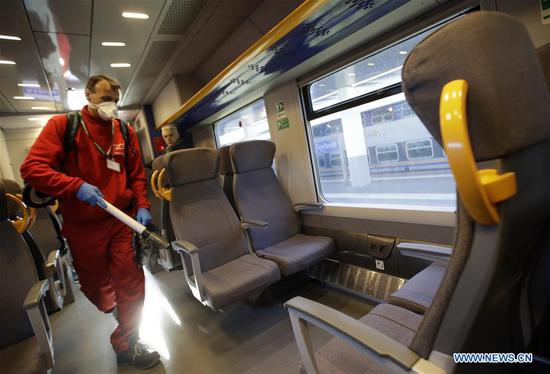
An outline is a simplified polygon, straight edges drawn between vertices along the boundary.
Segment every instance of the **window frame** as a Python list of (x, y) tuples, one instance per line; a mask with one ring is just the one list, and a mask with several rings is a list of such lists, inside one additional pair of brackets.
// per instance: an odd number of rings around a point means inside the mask
[[(420, 160), (433, 159), (435, 155), (434, 148), (433, 139), (429, 138), (425, 138), (427, 139), (422, 139), (412, 140), (405, 142), (405, 149), (407, 157), (410, 160)], [(429, 141), (430, 143), (431, 156), (423, 157), (411, 157), (409, 151), (409, 144), (422, 142), (425, 141)], [(422, 148), (426, 148), (428, 147), (424, 147)]]
[[(375, 146), (375, 150), (377, 162), (380, 163), (392, 162), (399, 161), (399, 149), (396, 143), (390, 143), (388, 144), (384, 144)], [(398, 157), (394, 160), (380, 160), (379, 155), (381, 153), (395, 153)], [(387, 151), (379, 152), (379, 148), (386, 147), (390, 147), (390, 146), (394, 147), (394, 151)]]
[[(438, 27), (452, 19), (458, 18), (462, 12), (434, 23), (422, 29), (418, 29), (389, 44), (382, 45), (375, 50), (371, 50), (366, 54), (357, 57), (344, 65), (339, 65), (333, 69), (325, 69), (324, 75), (310, 76), (307, 81), (302, 81), (299, 86), (300, 96), (309, 151), (314, 177), (316, 195), (319, 200), (328, 207), (357, 211), (366, 210), (375, 211), (386, 217), (385, 210), (391, 217), (396, 212), (417, 212), (425, 218), (424, 220), (431, 221), (428, 217), (423, 214), (428, 214), (433, 217), (439, 217), (442, 221), (438, 223), (444, 226), (453, 226), (457, 207), (436, 206), (402, 205), (367, 203), (349, 203), (328, 201), (322, 191), (319, 166), (316, 160), (314, 145), (313, 127), (311, 121), (369, 103), (381, 100), (391, 96), (403, 93), (402, 81), (332, 105), (318, 110), (313, 109), (310, 87), (319, 80), (346, 68), (360, 61), (380, 53), (388, 48), (427, 31)], [(375, 147), (376, 158), (378, 162), (384, 163), (393, 161), (379, 161), (377, 147)], [(436, 153), (432, 143), (432, 159)], [(396, 148), (399, 161), (399, 146), (394, 144)], [(370, 151), (367, 151), (367, 156), (370, 162)], [(408, 159), (408, 153), (405, 147), (405, 155)]]
[[(214, 137), (215, 143), (218, 150), (222, 147), (231, 145), (232, 143), (228, 145), (221, 145), (216, 129), (221, 121), (249, 107), (253, 106), (262, 100), (264, 104), (264, 108), (266, 112), (266, 120), (268, 123), (268, 131), (271, 140), (271, 133), (267, 116), (267, 108), (265, 104), (265, 97), (260, 97), (246, 104), (226, 115), (218, 119), (211, 125)], [(247, 141), (246, 139), (242, 141)], [(251, 140), (253, 139), (248, 139)]]

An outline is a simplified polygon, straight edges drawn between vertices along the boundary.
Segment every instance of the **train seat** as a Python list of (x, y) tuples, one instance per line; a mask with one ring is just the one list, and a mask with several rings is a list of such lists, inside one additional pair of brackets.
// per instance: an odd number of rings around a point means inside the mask
[(279, 266), (282, 274), (287, 276), (304, 269), (328, 256), (334, 251), (335, 245), (333, 240), (327, 237), (304, 235), (300, 233), (301, 229), (300, 217), (297, 211), (301, 211), (304, 207), (318, 209), (320, 205), (297, 204), (294, 208), (290, 199), (281, 186), (271, 166), (275, 153), (275, 145), (272, 141), (258, 140), (236, 143), (230, 145), (230, 154), (235, 175), (233, 184), (235, 201), (239, 214), (244, 219), (251, 219), (263, 221), (267, 224), (261, 228), (253, 227), (249, 229), (250, 240), (253, 248), (259, 256), (275, 261)]
[(234, 178), (233, 173), (233, 169), (230, 156), (230, 146), (224, 146), (219, 148), (220, 162), (220, 168), (219, 173), (220, 175), (222, 188), (228, 199), (232, 207), (236, 210), (234, 201), (233, 188), (233, 182)]
[[(456, 236), (452, 255), (432, 304), (425, 312), (411, 341), (402, 339), (376, 326), (352, 318), (335, 310), (303, 298), (295, 298), (286, 303), (304, 366), (309, 374), (319, 372), (319, 364), (306, 331), (309, 325), (316, 325), (345, 341), (346, 345), (331, 352), (330, 369), (339, 372), (350, 368), (339, 358), (348, 356), (350, 350), (357, 349), (357, 359), (371, 371), (406, 372), (451, 372), (456, 369), (452, 353), (460, 352), (533, 352), (535, 338), (544, 332), (543, 324), (550, 302), (547, 290), (550, 244), (548, 234), (550, 167), (547, 161), (550, 148), (550, 95), (529, 34), (522, 24), (510, 16), (494, 12), (476, 12), (464, 16), (442, 27), (417, 45), (409, 54), (403, 68), (403, 89), (408, 102), (435, 139), (444, 145), (459, 193)], [(512, 372), (514, 366), (480, 367), (480, 372)]]
[[(357, 321), (372, 328), (405, 346), (409, 347), (413, 340), (414, 336), (420, 325), (423, 316), (406, 309), (390, 304), (379, 304)], [(380, 369), (374, 360), (365, 360), (365, 357), (357, 350), (350, 349), (345, 341), (337, 338), (333, 338), (320, 349), (316, 352), (317, 368), (320, 373), (362, 373), (379, 372)], [(300, 372), (305, 373), (306, 369), (300, 364)]]
[(408, 280), (399, 290), (390, 295), (389, 300), (390, 303), (410, 310), (417, 313), (424, 314), (432, 303), (438, 290), (446, 270), (446, 265), (437, 263), (433, 263)]
[(248, 252), (243, 228), (255, 222), (240, 222), (221, 188), (218, 177), (219, 163), (219, 156), (216, 150), (208, 148), (195, 148), (172, 152), (164, 157), (164, 164), (172, 191), (170, 210), (176, 240), (171, 244), (181, 255), (183, 260), (188, 256), (191, 268), (183, 261), (185, 276), (194, 296), (204, 304), (215, 310), (233, 302), (238, 301), (259, 291), (280, 279), (280, 273), (274, 262), (260, 258)]
[[(65, 247), (65, 243), (60, 241), (57, 233), (51, 218), (46, 211), (47, 207), (35, 209), (36, 217), (33, 224), (29, 226), (27, 230), (21, 234), (28, 246), (34, 259), (36, 269), (39, 279), (47, 279), (49, 283), (49, 289), (48, 293), (50, 298), (47, 304), (49, 312), (57, 309), (61, 309), (65, 303), (69, 303), (74, 301), (73, 278), (69, 263), (69, 259), (61, 253), (61, 249)], [(15, 181), (7, 179), (2, 179), (1, 181), (7, 193), (17, 195), (22, 193), (21, 186)], [(10, 203), (8, 207), (9, 214), (13, 216), (17, 215), (17, 209), (14, 204)]]
[(43, 301), (48, 285), (47, 281), (38, 281), (37, 275), (32, 258), (26, 243), (8, 220), (9, 212), (5, 195), (5, 187), (0, 181), (0, 239), (0, 279), (4, 287), (0, 301), (0, 328), (2, 332), (0, 336), (0, 373), (45, 373), (54, 366), (53, 348), (51, 331), (49, 321)]

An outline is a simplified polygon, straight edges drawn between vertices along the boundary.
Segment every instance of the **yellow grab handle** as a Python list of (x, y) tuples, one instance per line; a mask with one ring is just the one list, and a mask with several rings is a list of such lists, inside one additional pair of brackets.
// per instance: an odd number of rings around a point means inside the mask
[(152, 175), (150, 181), (152, 190), (155, 196), (156, 196), (159, 198), (161, 198), (160, 193), (159, 195), (158, 187), (157, 187), (159, 171), (157, 170), (155, 170)]
[(450, 167), (456, 180), (458, 190), (465, 206), (471, 216), (480, 224), (489, 225), (497, 224), (500, 219), (499, 214), (496, 208), (496, 203), (503, 201), (515, 195), (517, 190), (515, 172), (509, 172), (499, 175), (496, 169), (490, 169), (478, 170), (474, 156), (469, 136), (466, 110), (467, 102), (468, 83), (464, 80), (454, 80), (446, 84), (443, 88), (440, 99), (440, 127), (443, 143)]
[[(32, 228), (35, 223), (37, 214), (36, 211), (37, 210), (33, 207), (28, 207), (29, 213), (29, 223), (27, 229), (28, 230)], [(15, 196), (21, 201), (23, 202), (23, 195), (21, 194), (16, 194)]]
[(30, 221), (30, 217), (28, 208), (24, 202), (20, 200), (15, 196), (6, 192), (5, 196), (19, 207), (22, 212), (23, 216), (22, 218), (15, 219), (10, 221), (17, 231), (18, 233), (22, 234), (28, 229)]
[(157, 180), (157, 186), (160, 196), (164, 199), (168, 201), (171, 201), (171, 188), (165, 188), (164, 185), (164, 178), (166, 174), (166, 170), (167, 169), (163, 168), (160, 173)]

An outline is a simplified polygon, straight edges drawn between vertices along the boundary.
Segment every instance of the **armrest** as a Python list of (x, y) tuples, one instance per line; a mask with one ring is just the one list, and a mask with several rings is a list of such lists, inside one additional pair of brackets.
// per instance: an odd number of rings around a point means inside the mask
[(29, 309), (34, 307), (38, 305), (40, 301), (45, 295), (49, 287), (47, 280), (43, 280), (35, 283), (32, 287), (28, 292), (25, 298), (23, 305), (24, 309)]
[(323, 208), (323, 204), (321, 203), (315, 203), (301, 202), (293, 205), (294, 208), (296, 212), (300, 212), (304, 210), (322, 210)]
[(243, 229), (254, 228), (254, 227), (259, 228), (267, 228), (269, 224), (267, 222), (258, 220), (248, 219), (244, 219), (240, 222), (242, 230)]
[(60, 254), (59, 250), (54, 250), (49, 253), (47, 258), (44, 264), (44, 267), (46, 274), (47, 277), (51, 277), (56, 272), (56, 268), (60, 258)]
[(401, 242), (397, 244), (397, 248), (402, 249), (406, 249), (421, 250), (441, 253), (444, 254), (449, 254), (452, 252), (453, 246), (448, 245), (432, 244), (417, 242)]
[(48, 369), (54, 368), (54, 353), (52, 332), (48, 316), (43, 302), (43, 298), (49, 286), (47, 280), (36, 282), (26, 295), (23, 306), (27, 313), (36, 339), (41, 353), (44, 357)]
[[(207, 303), (203, 284), (201, 267), (198, 248), (190, 242), (183, 240), (177, 240), (172, 242), (172, 246), (176, 251), (180, 253), (183, 268), (186, 279), (194, 297), (206, 305)], [(189, 270), (184, 254), (191, 256), (191, 268)]]
[(381, 356), (387, 357), (407, 368), (411, 368), (420, 357), (407, 347), (385, 335), (371, 327), (343, 313), (319, 303), (300, 297), (295, 297), (284, 304), (291, 314), (298, 314), (299, 317), (319, 327), (332, 333), (336, 336), (345, 340), (357, 343), (368, 348)]
[(190, 242), (182, 240), (172, 241), (172, 245), (175, 251), (182, 251), (190, 255), (195, 254), (193, 253), (198, 253), (198, 249), (195, 245)]

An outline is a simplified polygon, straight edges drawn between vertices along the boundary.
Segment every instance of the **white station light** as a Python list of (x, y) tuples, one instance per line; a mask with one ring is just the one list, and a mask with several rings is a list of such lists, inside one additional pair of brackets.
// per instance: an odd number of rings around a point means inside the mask
[(42, 107), (38, 106), (40, 107), (31, 107), (32, 110), (50, 110), (50, 108), (48, 107)]
[(68, 90), (67, 93), (67, 97), (68, 105), (70, 110), (76, 110), (81, 109), (85, 104), (86, 106), (87, 102), (85, 95), (85, 90), (83, 89), (80, 89), (76, 90)]
[(16, 63), (14, 61), (8, 60), (0, 60), (0, 64), (11, 65), (15, 65)]
[(19, 100), (32, 100), (36, 99), (34, 97), (26, 96), (13, 96), (14, 99)]
[(36, 83), (18, 83), (17, 85), (20, 87), (27, 87), (40, 88), (40, 85)]

